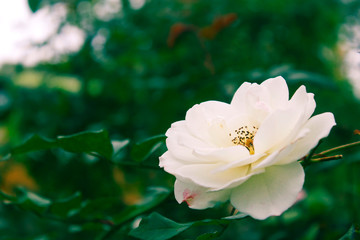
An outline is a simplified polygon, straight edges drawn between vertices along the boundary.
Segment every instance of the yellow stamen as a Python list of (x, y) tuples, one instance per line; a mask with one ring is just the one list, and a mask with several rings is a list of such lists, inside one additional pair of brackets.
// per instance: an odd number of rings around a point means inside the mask
[(252, 155), (256, 152), (254, 152), (253, 139), (247, 139), (245, 143), (245, 147), (249, 150), (250, 155)]
[[(253, 140), (258, 128), (254, 126), (250, 127), (246, 126), (244, 126), (235, 130), (233, 134), (236, 136), (231, 139), (231, 140), (234, 145), (241, 145), (247, 148), (250, 154), (251, 155), (252, 155), (256, 152), (255, 151), (253, 144)], [(232, 137), (232, 133), (229, 133), (229, 136)]]

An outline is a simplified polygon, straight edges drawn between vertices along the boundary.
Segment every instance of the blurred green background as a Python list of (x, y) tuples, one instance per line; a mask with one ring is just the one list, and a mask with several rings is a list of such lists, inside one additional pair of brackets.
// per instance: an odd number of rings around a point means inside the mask
[[(35, 133), (48, 138), (91, 130), (106, 129), (114, 140), (130, 139), (130, 146), (121, 151), (121, 159), (132, 161), (130, 150), (132, 145), (154, 135), (164, 134), (172, 122), (184, 119), (186, 111), (195, 104), (209, 100), (230, 101), (235, 90), (244, 82), (261, 82), (267, 78), (281, 75), (287, 80), (291, 94), (301, 85), (306, 85), (307, 90), (314, 93), (317, 104), (316, 113), (334, 112), (337, 125), (318, 149), (324, 149), (359, 140), (353, 131), (360, 128), (360, 102), (347, 78), (344, 64), (346, 43), (354, 34), (343, 26), (357, 26), (358, 22), (360, 1), (322, 0), (267, 1), (253, 0), (148, 0), (143, 2), (126, 0), (70, 0), (66, 1), (44, 0), (28, 0), (34, 13), (43, 7), (65, 4), (67, 12), (57, 32), (69, 23), (84, 32), (84, 43), (79, 51), (58, 55), (51, 61), (39, 63), (31, 67), (18, 64), (4, 64), (0, 71), (0, 149), (3, 156)], [(0, 184), (2, 191), (13, 195), (15, 187), (20, 186), (50, 199), (64, 198), (80, 191), (84, 199), (114, 198), (118, 203), (96, 209), (96, 217), (105, 218), (142, 200), (147, 187), (156, 185), (172, 189), (173, 177), (162, 171), (119, 166), (84, 154), (72, 154), (59, 149), (52, 149), (17, 156), (0, 163)], [(264, 221), (245, 219), (231, 224), (221, 239), (339, 239), (360, 217), (360, 148), (343, 151), (344, 159), (311, 165), (306, 169), (305, 198), (279, 217), (272, 217)], [(0, 205), (0, 239), (93, 239), (109, 229), (105, 227), (92, 226), (40, 217), (5, 202)], [(172, 196), (155, 210), (169, 218), (181, 222), (225, 216), (229, 213), (226, 207), (201, 211), (192, 210), (183, 205), (178, 205)], [(205, 229), (197, 228), (185, 232), (177, 239), (194, 239), (204, 231), (212, 231), (210, 227)], [(133, 239), (126, 234), (130, 226), (125, 224), (111, 239)], [(162, 146), (147, 159), (148, 164), (157, 165), (157, 159), (164, 150)], [(110, 10), (101, 14), (96, 12), (99, 6), (110, 6)], [(37, 47), (46, 45), (46, 41)]]

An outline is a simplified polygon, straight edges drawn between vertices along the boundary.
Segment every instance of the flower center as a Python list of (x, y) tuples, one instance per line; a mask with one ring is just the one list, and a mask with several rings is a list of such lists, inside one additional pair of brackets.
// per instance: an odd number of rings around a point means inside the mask
[(241, 145), (247, 148), (250, 154), (251, 155), (252, 155), (256, 152), (254, 152), (253, 140), (258, 128), (254, 126), (244, 126), (234, 130), (233, 132), (229, 133), (229, 135), (231, 138), (231, 142), (235, 145)]

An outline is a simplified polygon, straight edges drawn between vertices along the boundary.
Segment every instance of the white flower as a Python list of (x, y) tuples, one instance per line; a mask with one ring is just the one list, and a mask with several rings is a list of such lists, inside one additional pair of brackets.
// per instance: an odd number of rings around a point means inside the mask
[(279, 215), (291, 206), (296, 200), (298, 194), (301, 190), (304, 182), (304, 171), (298, 160), (307, 154), (311, 149), (315, 147), (320, 139), (326, 137), (335, 123), (333, 113), (324, 113), (311, 117), (316, 105), (312, 93), (307, 93), (304, 85), (298, 89), (290, 100), (286, 82), (281, 76), (267, 80), (260, 84), (244, 82), (236, 92), (230, 104), (216, 101), (208, 101), (194, 106), (187, 111), (185, 120), (173, 123), (166, 133), (167, 138), (166, 142), (168, 150), (160, 158), (160, 166), (176, 177), (175, 188), (175, 197), (179, 203), (186, 201), (190, 208), (201, 209), (212, 207), (218, 202), (230, 201), (235, 208), (257, 219), (264, 219), (270, 216)]

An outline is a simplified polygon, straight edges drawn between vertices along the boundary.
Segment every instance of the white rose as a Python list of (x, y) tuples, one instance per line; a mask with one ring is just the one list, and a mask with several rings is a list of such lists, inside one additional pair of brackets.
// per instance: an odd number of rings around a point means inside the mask
[(187, 111), (185, 120), (173, 123), (166, 133), (167, 138), (166, 143), (168, 150), (160, 158), (160, 166), (176, 177), (175, 188), (175, 196), (178, 203), (186, 201), (190, 208), (201, 209), (212, 207), (218, 202), (230, 201), (235, 208), (257, 219), (264, 219), (273, 215), (278, 216), (293, 204), (304, 183), (304, 171), (298, 160), (306, 155), (311, 149), (315, 147), (320, 139), (326, 137), (335, 123), (333, 113), (325, 113), (310, 117), (314, 111), (316, 105), (312, 93), (307, 93), (304, 85), (298, 89), (290, 100), (286, 82), (281, 76), (267, 80), (260, 84), (244, 82), (235, 94), (230, 104), (216, 101), (208, 101), (194, 106)]

